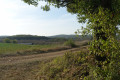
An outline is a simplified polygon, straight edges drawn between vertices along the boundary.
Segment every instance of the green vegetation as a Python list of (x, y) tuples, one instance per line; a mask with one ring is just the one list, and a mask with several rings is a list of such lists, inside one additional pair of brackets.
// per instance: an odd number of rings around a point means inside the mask
[(15, 35), (13, 36), (8, 36), (7, 38), (14, 40), (14, 39), (19, 40), (46, 40), (50, 38), (43, 36), (31, 35)]
[(15, 38), (12, 42), (13, 43), (17, 43), (18, 42)]
[(72, 48), (77, 46), (76, 45), (75, 42), (71, 39), (67, 41), (63, 44), (70, 47)]
[[(90, 69), (91, 73), (88, 75), (93, 75), (90, 77), (85, 79), (90, 80), (90, 79), (95, 80), (119, 80), (120, 78), (119, 74), (120, 68), (119, 69), (120, 63), (120, 45), (117, 40), (116, 35), (120, 33), (119, 28), (116, 26), (120, 25), (120, 0), (43, 0), (47, 2), (47, 6), (46, 4), (42, 9), (48, 11), (50, 10), (50, 5), (52, 5), (58, 8), (62, 7), (66, 7), (68, 12), (72, 13), (73, 14), (77, 14), (78, 18), (78, 21), (81, 23), (87, 23), (87, 25), (85, 29), (84, 27), (82, 33), (85, 34), (92, 34), (93, 36), (93, 40), (90, 45), (89, 52), (90, 55), (93, 56), (94, 60), (94, 64), (89, 64), (93, 67), (90, 67)], [(26, 3), (31, 4), (36, 6), (38, 5), (38, 1), (42, 1), (41, 0), (35, 1), (37, 0), (22, 0)], [(80, 33), (79, 29), (77, 33)], [(54, 67), (53, 72), (54, 70), (54, 68), (56, 73), (56, 70)], [(59, 69), (59, 66), (58, 67)]]
[(89, 68), (88, 63), (89, 65), (88, 60), (88, 54), (85, 52), (78, 52), (74, 53), (68, 52), (62, 57), (58, 57), (54, 59), (50, 62), (49, 63), (45, 63), (41, 68), (38, 76), (42, 79), (51, 80), (83, 80), (83, 78), (88, 76), (89, 74)]
[[(117, 65), (120, 65), (119, 62), (119, 61), (110, 63), (110, 66), (107, 62), (107, 65), (106, 62), (104, 63), (105, 65), (101, 71), (102, 68), (98, 67), (97, 66), (97, 70), (95, 66), (96, 65), (95, 60), (96, 60), (94, 55), (90, 55), (89, 52), (90, 51), (84, 50), (86, 51), (81, 51), (73, 53), (69, 52), (65, 53), (65, 55), (61, 57), (58, 57), (54, 59), (49, 62), (43, 64), (40, 69), (39, 72), (38, 76), (39, 78), (45, 80), (43, 79), (49, 80), (47, 79), (53, 80), (57, 80), (55, 79), (60, 80), (102, 80), (100, 79), (107, 80), (119, 80), (120, 78), (120, 73), (118, 73), (119, 71), (119, 66)], [(96, 72), (101, 75), (97, 76)], [(103, 76), (107, 76), (106, 75), (108, 76), (107, 77), (103, 77)], [(108, 65), (107, 67), (105, 66)], [(117, 62), (118, 64), (116, 64)], [(106, 74), (110, 74), (108, 75)], [(97, 77), (94, 77), (95, 76)]]
[(2, 40), (4, 41), (2, 42), (7, 43), (17, 43), (17, 40), (16, 39), (12, 40), (8, 38), (6, 38)]
[[(75, 47), (77, 47), (75, 43), (77, 41), (74, 41), (70, 39), (70, 40), (63, 38), (52, 38), (46, 41), (42, 40), (38, 41), (40, 40), (30, 40), (32, 39), (24, 40), (25, 39), (16, 40), (16, 38), (13, 39), (5, 38), (3, 39), (4, 43), (0, 43), (0, 56), (7, 56), (20, 55), (35, 54), (44, 53), (57, 51), (69, 49)], [(19, 35), (18, 37), (17, 35), (17, 38), (21, 38), (21, 36), (24, 38), (26, 37), (23, 35)], [(32, 38), (33, 36), (29, 35), (31, 36), (28, 36)], [(14, 37), (13, 35), (12, 37)], [(77, 44), (79, 44), (78, 42)], [(30, 44), (32, 45), (29, 45)]]
[(91, 37), (93, 36), (89, 35), (82, 37), (82, 35), (77, 35), (79, 36), (73, 35), (58, 35), (46, 37), (44, 36), (29, 35), (15, 35), (11, 36), (2, 36), (4, 37), (0, 36), (0, 42), (3, 43), (1, 42), (9, 43), (7, 42), (12, 43), (26, 43), (41, 44), (49, 44), (58, 43), (56, 44), (60, 43), (60, 44), (65, 42), (66, 41), (70, 39), (72, 39), (76, 41), (90, 40), (93, 38)]
[[(66, 7), (68, 12), (72, 13), (73, 14), (77, 14), (78, 21), (81, 23), (87, 23), (87, 24), (86, 28), (83, 28), (82, 34), (89, 34), (93, 36), (93, 40), (90, 45), (89, 52), (82, 53), (84, 52), (76, 53), (66, 53), (63, 57), (57, 58), (43, 66), (44, 67), (40, 69), (39, 77), (41, 78), (55, 80), (57, 79), (72, 80), (76, 79), (81, 80), (119, 80), (120, 78), (120, 45), (117, 40), (116, 35), (120, 33), (119, 28), (116, 26), (120, 25), (120, 0), (41, 0), (47, 2), (47, 6), (46, 4), (42, 9), (48, 11), (50, 10), (50, 5), (52, 5), (58, 8), (62, 7)], [(42, 1), (40, 0), (22, 0), (25, 2), (29, 4), (30, 5), (31, 4), (36, 6), (38, 5), (38, 1)], [(78, 29), (77, 33), (81, 33)], [(71, 40), (70, 43), (68, 40), (68, 44), (71, 44)], [(7, 41), (8, 43), (10, 42), (8, 41)], [(29, 50), (28, 53), (30, 53)]]
[(6, 38), (2, 41), (6, 43), (11, 43), (11, 40), (8, 38)]
[(19, 55), (32, 54), (37, 53), (35, 54), (43, 53), (47, 52), (60, 50), (67, 49), (67, 47), (65, 47), (62, 45), (53, 45), (55, 44), (51, 45), (28, 45), (20, 44), (6, 43), (0, 43), (0, 55)]

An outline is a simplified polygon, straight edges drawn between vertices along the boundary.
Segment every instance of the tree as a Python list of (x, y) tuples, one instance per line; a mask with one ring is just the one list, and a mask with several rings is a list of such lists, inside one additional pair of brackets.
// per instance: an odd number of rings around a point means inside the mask
[(76, 47), (76, 45), (72, 39), (70, 39), (64, 43), (65, 45), (70, 47), (71, 48)]
[(11, 42), (15, 43), (19, 42), (15, 39)]
[(3, 41), (6, 43), (11, 43), (11, 40), (9, 38), (5, 38)]
[[(116, 62), (119, 61), (120, 51), (119, 43), (117, 42), (116, 38), (116, 34), (120, 33), (119, 32), (119, 28), (116, 26), (120, 25), (120, 0), (45, 0), (43, 1), (49, 2), (41, 9), (48, 11), (50, 10), (49, 6), (52, 5), (58, 8), (61, 7), (66, 7), (68, 12), (73, 13), (71, 14), (76, 14), (80, 23), (87, 23), (87, 25), (85, 29), (84, 27), (83, 34), (92, 34), (93, 36), (93, 40), (91, 44), (90, 51), (91, 55), (93, 55), (95, 59), (95, 69), (96, 69), (99, 71), (95, 73), (99, 74), (96, 76), (99, 77), (100, 80), (107, 79), (111, 80), (114, 76), (117, 79), (118, 72), (115, 71), (116, 67), (118, 70), (117, 66), (115, 67), (116, 66), (112, 66), (118, 63)], [(29, 4), (35, 5), (36, 6), (38, 5), (38, 1), (42, 1), (40, 0), (22, 0), (25, 2)], [(111, 70), (114, 72), (109, 72)], [(98, 68), (101, 70), (101, 71), (98, 70)], [(103, 68), (106, 67), (108, 68)], [(108, 69), (109, 71), (106, 70)], [(115, 74), (113, 73), (116, 72)], [(114, 69), (112, 68), (114, 67)], [(102, 75), (102, 79), (101, 77)], [(103, 74), (104, 73), (106, 74)]]

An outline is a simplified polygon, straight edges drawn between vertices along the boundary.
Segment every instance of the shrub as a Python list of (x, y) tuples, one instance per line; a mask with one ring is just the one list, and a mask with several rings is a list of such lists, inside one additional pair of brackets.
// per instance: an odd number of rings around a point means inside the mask
[(17, 43), (17, 40), (16, 39), (11, 42), (16, 43)]
[(9, 38), (5, 38), (3, 41), (6, 43), (11, 43), (12, 42)]
[(64, 43), (66, 46), (72, 47), (70, 48), (75, 47), (76, 47), (76, 45), (72, 39), (69, 40)]
[(50, 62), (49, 63), (45, 63), (41, 68), (40, 70), (39, 77), (43, 77), (42, 76), (46, 77), (47, 80), (81, 80), (81, 79), (83, 80), (84, 77), (89, 75), (89, 68), (87, 62), (87, 54), (84, 52), (78, 52), (74, 53), (68, 52), (69, 53), (64, 53), (66, 54), (62, 57), (58, 57), (54, 59)]

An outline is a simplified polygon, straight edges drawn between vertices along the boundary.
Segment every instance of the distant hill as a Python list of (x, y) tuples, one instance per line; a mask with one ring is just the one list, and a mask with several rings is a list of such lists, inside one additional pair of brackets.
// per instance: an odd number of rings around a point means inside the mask
[(11, 39), (22, 40), (46, 40), (50, 39), (50, 38), (43, 36), (31, 35), (16, 35), (12, 36), (8, 36), (7, 38)]
[(8, 37), (9, 36), (0, 36), (0, 40), (1, 39)]
[(86, 39), (90, 40), (93, 38), (91, 37), (93, 36), (89, 35), (83, 37), (82, 35), (67, 35), (63, 34), (61, 35), (49, 36), (49, 38), (62, 38), (69, 39), (73, 39), (86, 40)]
[(28, 40), (26, 41), (31, 40), (35, 40), (40, 41), (38, 40), (43, 41), (57, 42), (58, 41), (63, 42), (69, 39), (80, 40), (91, 40), (92, 38), (92, 36), (90, 35), (88, 35), (84, 37), (81, 35), (76, 36), (78, 35), (68, 35), (62, 34), (62, 35), (48, 36), (47, 37), (45, 36), (29, 35), (21, 35), (7, 36), (0, 36), (0, 41), (1, 43), (4, 38), (8, 38), (12, 40), (16, 39), (17, 40), (24, 40), (24, 41)]
[(76, 35), (67, 35), (63, 34), (61, 35), (49, 36), (51, 38), (76, 38)]

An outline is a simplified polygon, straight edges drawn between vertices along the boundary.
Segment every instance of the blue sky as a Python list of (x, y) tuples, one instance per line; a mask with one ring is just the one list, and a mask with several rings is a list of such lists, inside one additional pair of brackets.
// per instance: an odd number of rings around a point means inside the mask
[[(57, 9), (58, 8), (51, 7), (51, 10), (48, 12), (44, 12), (46, 11), (41, 10), (41, 6), (35, 7), (31, 5), (25, 4), (23, 1), (19, 0), (2, 0), (0, 3), (0, 35), (10, 35), (27, 34), (43, 36), (48, 36), (62, 34), (75, 34), (73, 33), (83, 25), (81, 23), (80, 25), (77, 21), (76, 15), (73, 15), (67, 12), (65, 8), (61, 8)], [(40, 2), (40, 5), (45, 5), (45, 2)]]

